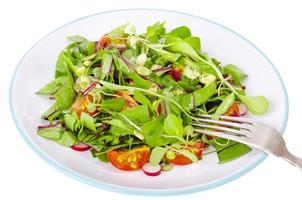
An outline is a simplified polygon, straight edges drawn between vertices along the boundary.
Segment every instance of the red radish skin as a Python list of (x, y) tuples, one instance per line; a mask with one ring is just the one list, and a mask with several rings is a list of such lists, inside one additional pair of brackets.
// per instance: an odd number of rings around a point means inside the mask
[(76, 151), (80, 151), (81, 152), (86, 151), (91, 149), (91, 147), (86, 144), (82, 143), (77, 143), (79, 144), (72, 145), (71, 148)]
[(176, 69), (174, 68), (168, 72), (175, 81), (180, 81), (181, 79), (181, 73), (180, 69)]
[(151, 162), (146, 163), (146, 164), (142, 166), (142, 169), (145, 174), (149, 176), (157, 176), (161, 174), (161, 166), (158, 164), (154, 166), (149, 163)]

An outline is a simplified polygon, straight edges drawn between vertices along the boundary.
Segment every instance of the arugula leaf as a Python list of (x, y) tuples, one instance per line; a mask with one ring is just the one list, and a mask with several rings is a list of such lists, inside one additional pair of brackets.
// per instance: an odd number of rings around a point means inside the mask
[(232, 78), (234, 81), (236, 85), (241, 85), (241, 81), (248, 76), (244, 74), (238, 67), (234, 65), (229, 64), (227, 65), (223, 68), (223, 74), (229, 74)]
[(121, 135), (125, 135), (132, 134), (134, 130), (133, 128), (128, 125), (128, 124), (123, 121), (119, 119), (113, 119), (109, 121), (104, 121), (107, 123), (111, 125), (111, 130), (112, 134), (119, 136)]
[(184, 41), (177, 41), (173, 43), (169, 46), (165, 48), (170, 51), (175, 53), (179, 53), (181, 54), (189, 57), (196, 61), (200, 60), (200, 56), (198, 54), (191, 45)]
[(239, 95), (237, 95), (242, 102), (252, 114), (256, 115), (260, 115), (265, 113), (268, 109), (269, 107), (269, 103), (267, 99), (263, 96), (246, 96), (238, 94)]
[(148, 145), (152, 148), (156, 146), (161, 146), (169, 144), (172, 140), (168, 138), (166, 138), (162, 136), (164, 133), (164, 117), (162, 116), (159, 117), (154, 119), (146, 123), (142, 126), (142, 133), (144, 134), (145, 142)]
[(95, 132), (96, 132), (96, 128), (94, 122), (94, 118), (92, 117), (88, 114), (84, 112), (81, 112), (81, 114), (80, 119), (84, 126), (85, 127)]
[(231, 93), (231, 94), (227, 96), (219, 106), (216, 111), (215, 114), (217, 116), (222, 115), (228, 111), (228, 110), (233, 104), (235, 100), (235, 96), (234, 93)]
[(164, 122), (164, 130), (167, 135), (171, 136), (175, 136), (179, 138), (182, 138), (184, 134), (184, 129), (182, 124), (182, 120), (180, 118), (173, 114), (169, 114), (166, 118)]
[(152, 82), (149, 81), (144, 79), (141, 77), (136, 73), (130, 73), (128, 74), (129, 78), (131, 78), (133, 81), (133, 86), (145, 89), (149, 89), (151, 87), (152, 83)]
[(65, 131), (61, 136), (61, 138), (56, 142), (59, 144), (63, 146), (69, 147), (77, 143), (77, 140), (73, 133), (70, 131)]
[(47, 139), (56, 141), (60, 139), (63, 132), (63, 131), (62, 127), (51, 127), (49, 128), (42, 128), (38, 129), (38, 130), (37, 134)]
[(152, 151), (150, 157), (150, 164), (154, 166), (154, 165), (158, 165), (160, 163), (168, 149), (163, 147), (156, 146)]
[(68, 78), (66, 76), (63, 76), (59, 77), (51, 81), (45, 85), (39, 90), (35, 93), (38, 94), (51, 94), (53, 93), (58, 89), (66, 82), (66, 78)]
[(187, 38), (191, 36), (191, 30), (186, 26), (182, 26), (178, 27), (172, 30), (168, 35), (170, 35), (178, 37), (182, 39), (183, 39)]

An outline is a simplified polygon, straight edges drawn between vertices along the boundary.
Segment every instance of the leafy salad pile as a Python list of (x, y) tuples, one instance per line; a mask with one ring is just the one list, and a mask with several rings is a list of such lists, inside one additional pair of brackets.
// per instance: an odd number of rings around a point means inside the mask
[(237, 66), (229, 64), (224, 66), (216, 59), (202, 51), (200, 38), (192, 35), (190, 29), (183, 25), (168, 32), (165, 28), (165, 23), (159, 22), (147, 27), (146, 33), (138, 34), (134, 26), (126, 24), (116, 28), (103, 36), (97, 41), (91, 41), (79, 35), (68, 37), (69, 45), (59, 54), (55, 69), (55, 79), (44, 86), (36, 93), (40, 95), (47, 95), (55, 103), (41, 116), (50, 124), (38, 126), (38, 135), (62, 145), (78, 151), (90, 150), (93, 156), (103, 162), (110, 162), (114, 166), (123, 170), (137, 170), (147, 163), (152, 166), (161, 165), (161, 170), (169, 170), (174, 165), (184, 165), (198, 162), (202, 157), (204, 150), (210, 146), (214, 147), (220, 163), (224, 163), (237, 158), (252, 150), (247, 146), (236, 142), (195, 133), (193, 128), (190, 124), (198, 114), (210, 114), (214, 118), (220, 115), (240, 116), (240, 106), (245, 106), (250, 113), (257, 115), (263, 114), (267, 111), (269, 104), (264, 96), (247, 96), (242, 81), (247, 77)]

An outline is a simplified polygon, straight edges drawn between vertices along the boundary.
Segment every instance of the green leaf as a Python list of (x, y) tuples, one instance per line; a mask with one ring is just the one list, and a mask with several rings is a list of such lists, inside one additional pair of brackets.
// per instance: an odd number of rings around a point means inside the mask
[(168, 51), (161, 49), (155, 48), (151, 48), (154, 50), (161, 56), (165, 59), (171, 62), (176, 62), (181, 56), (181, 54), (177, 53), (172, 53)]
[(194, 48), (190, 46), (191, 45), (184, 41), (177, 41), (165, 48), (170, 51), (175, 53), (179, 53), (185, 56), (187, 56), (197, 61), (200, 60), (200, 56), (198, 54), (194, 49)]
[(259, 115), (263, 114), (267, 111), (269, 107), (269, 103), (267, 99), (263, 96), (250, 96), (238, 95), (240, 94), (236, 95), (239, 97), (243, 104), (247, 107), (248, 111), (255, 115)]
[(129, 119), (134, 123), (138, 125), (141, 125), (149, 121), (150, 119), (150, 117), (148, 107), (147, 105), (140, 105), (122, 111), (121, 114), (128, 118)]
[(149, 89), (151, 87), (152, 83), (152, 82), (149, 81), (144, 79), (141, 77), (136, 73), (130, 73), (128, 74), (129, 78), (131, 78), (133, 81), (133, 86), (136, 87), (145, 89)]
[(61, 110), (59, 105), (56, 103), (54, 103), (49, 109), (42, 114), (42, 118), (47, 120), (52, 121), (56, 118), (61, 114)]
[(157, 43), (159, 38), (161, 37), (161, 35), (165, 34), (165, 30), (166, 31), (164, 26), (165, 22), (157, 22), (151, 26), (148, 26), (147, 29), (146, 40), (147, 38), (150, 42), (155, 43)]
[(185, 39), (183, 40), (188, 43), (195, 51), (200, 51), (201, 49), (201, 42), (199, 37), (188, 37)]
[(214, 82), (211, 83), (203, 88), (197, 90), (193, 92), (194, 97), (195, 101), (195, 107), (197, 107), (202, 104), (204, 103), (212, 96), (216, 93), (216, 86)]
[(193, 153), (186, 149), (181, 149), (177, 151), (180, 153), (191, 160), (193, 163), (197, 163), (198, 161), (198, 160), (197, 156)]
[(55, 79), (48, 83), (44, 86), (38, 91), (37, 90), (36, 94), (51, 94), (53, 93), (58, 89), (66, 82), (67, 78), (66, 76), (62, 76), (60, 77)]
[(150, 158), (150, 164), (154, 166), (154, 165), (158, 165), (160, 163), (164, 156), (167, 150), (167, 148), (157, 146), (157, 147), (154, 148), (151, 153)]
[(87, 39), (79, 35), (73, 35), (75, 36), (70, 36), (66, 38), (71, 42), (80, 43), (86, 41)]
[(219, 106), (216, 111), (215, 114), (216, 115), (222, 115), (228, 111), (228, 110), (233, 104), (235, 100), (235, 96), (234, 93), (231, 93), (231, 94), (227, 96)]
[(234, 65), (229, 64), (227, 65), (223, 68), (223, 74), (227, 74), (231, 76), (234, 81), (236, 85), (241, 85), (241, 81), (245, 78), (246, 78), (246, 76), (238, 67)]
[(175, 136), (179, 138), (183, 138), (184, 133), (184, 129), (182, 124), (182, 120), (180, 118), (173, 114), (169, 114), (166, 118), (164, 122), (164, 130), (167, 135), (171, 136)]
[(51, 127), (49, 128), (42, 128), (38, 129), (38, 130), (37, 134), (47, 139), (56, 141), (60, 139), (61, 137), (61, 133), (62, 135), (63, 131), (62, 127)]
[(68, 114), (68, 113), (64, 115), (64, 120), (65, 126), (69, 129), (73, 131), (75, 131), (76, 128), (75, 128), (77, 121), (78, 123), (78, 118), (75, 116), (71, 114)]
[[(111, 129), (113, 132), (113, 134), (118, 135), (123, 135), (132, 133), (134, 129), (127, 124), (123, 121), (119, 119), (114, 119), (107, 121), (103, 121), (111, 125)], [(119, 132), (117, 131), (118, 129), (119, 131)], [(113, 130), (114, 129), (116, 130)]]
[(140, 92), (139, 91), (135, 91), (134, 94), (134, 96), (133, 96), (135, 100), (143, 105), (147, 105), (150, 109), (151, 107), (151, 103), (149, 99), (144, 95)]
[(189, 58), (184, 58), (184, 61), (185, 65), (189, 66), (193, 69), (199, 70), (202, 73), (207, 73), (215, 75), (217, 78), (217, 74), (215, 70), (210, 66), (202, 62), (194, 61), (193, 61)]
[(88, 114), (84, 112), (81, 112), (81, 114), (80, 119), (84, 126), (85, 127), (95, 132), (96, 132), (96, 128), (95, 126), (93, 117), (92, 117)]
[(121, 98), (112, 98), (114, 99), (109, 99), (103, 100), (100, 106), (103, 109), (107, 109), (115, 111), (122, 111), (125, 107), (125, 101)]
[(215, 149), (217, 153), (219, 161), (220, 164), (225, 163), (231, 161), (240, 157), (246, 154), (252, 150), (251, 148), (246, 145), (230, 140), (229, 141), (225, 139), (221, 138), (216, 138), (214, 142), (214, 140), (208, 140), (208, 143), (212, 145)]
[(108, 54), (104, 53), (106, 54), (103, 54), (101, 66), (101, 75), (100, 79), (103, 80), (106, 76), (110, 74), (111, 67), (112, 65), (113, 59), (112, 55)]
[(191, 30), (186, 26), (182, 26), (178, 27), (172, 30), (169, 34), (170, 35), (178, 37), (182, 39), (183, 39), (187, 38), (191, 36)]
[(77, 143), (77, 140), (73, 133), (70, 131), (65, 131), (61, 136), (61, 138), (56, 142), (59, 144), (63, 146), (69, 147)]
[(164, 127), (163, 129), (164, 123), (164, 117), (162, 116), (159, 117), (154, 119), (146, 123), (142, 126), (142, 131), (144, 135), (145, 141), (145, 143), (151, 147), (152, 148), (157, 146), (161, 146), (169, 144), (172, 140), (164, 137), (161, 135), (164, 134)]
[(55, 70), (55, 78), (57, 78), (61, 76), (65, 76), (67, 74), (66, 69), (65, 58), (64, 51), (61, 51), (57, 59)]

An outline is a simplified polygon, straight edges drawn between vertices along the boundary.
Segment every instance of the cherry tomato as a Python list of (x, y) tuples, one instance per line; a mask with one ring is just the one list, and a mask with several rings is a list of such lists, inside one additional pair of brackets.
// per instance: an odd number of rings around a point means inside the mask
[(226, 113), (223, 114), (226, 116), (238, 116), (236, 117), (240, 116), (240, 112), (239, 107), (237, 102), (235, 101), (231, 107), (230, 107)]
[(106, 34), (100, 38), (96, 45), (97, 52), (98, 51), (101, 49), (107, 48), (111, 43), (111, 40), (109, 36), (107, 35), (109, 34)]
[(126, 104), (126, 108), (134, 107), (139, 105), (130, 95), (125, 92), (119, 91), (118, 90), (115, 94), (120, 97), (123, 98)]
[(75, 112), (79, 117), (81, 114), (81, 112), (85, 112), (90, 114), (91, 115), (95, 114), (97, 111), (97, 109), (94, 109), (96, 110), (92, 112), (88, 112), (87, 107), (89, 103), (93, 102), (93, 96), (89, 94), (86, 95), (81, 97), (75, 100), (75, 101), (71, 107), (71, 110)]
[[(192, 163), (192, 161), (188, 158), (183, 155), (176, 152), (175, 153), (175, 158), (173, 159), (168, 159), (166, 155), (165, 156), (165, 157), (169, 162), (170, 163), (177, 165), (187, 165)], [(195, 154), (198, 159), (200, 159), (202, 155), (202, 151), (204, 147), (204, 143), (202, 142), (197, 142), (193, 145), (183, 146), (184, 149), (186, 149)]]
[(149, 161), (150, 155), (150, 148), (147, 146), (142, 146), (142, 147), (131, 149), (133, 150), (114, 150), (107, 153), (107, 157), (111, 164), (117, 168), (123, 170), (135, 170), (140, 168)]

